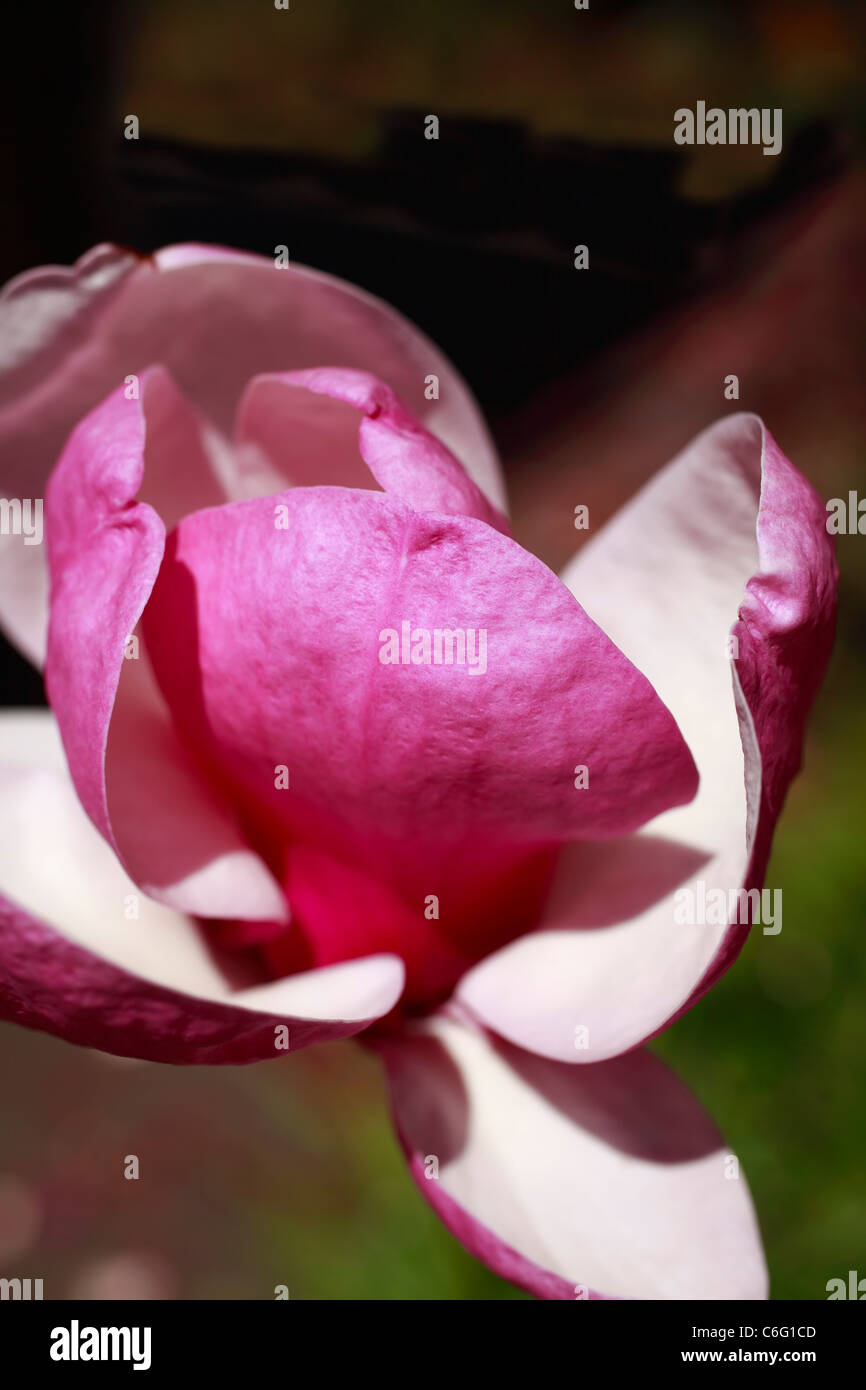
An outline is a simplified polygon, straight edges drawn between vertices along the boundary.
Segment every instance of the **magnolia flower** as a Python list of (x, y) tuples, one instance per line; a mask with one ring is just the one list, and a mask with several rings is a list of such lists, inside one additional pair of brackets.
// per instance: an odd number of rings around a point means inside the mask
[[(502, 1276), (543, 1297), (746, 1298), (765, 1296), (764, 1260), (747, 1186), (715, 1127), (679, 1081), (641, 1045), (693, 1004), (735, 959), (749, 928), (735, 908), (691, 923), (674, 906), (685, 889), (730, 899), (761, 886), (773, 832), (831, 644), (836, 574), (822, 504), (755, 416), (731, 415), (704, 432), (584, 547), (560, 578), (510, 538), (496, 453), (468, 389), (436, 347), (388, 306), (324, 274), (222, 249), (180, 245), (144, 259), (102, 246), (71, 270), (39, 269), (11, 283), (2, 301), (1, 490), (8, 504), (0, 557), (3, 626), (45, 674), (51, 712), (5, 713), (0, 724), (0, 1011), (4, 1017), (107, 1052), (175, 1063), (244, 1063), (359, 1034), (384, 1058), (397, 1132), (420, 1191), (463, 1244)], [(13, 523), (44, 497), (44, 546)]]

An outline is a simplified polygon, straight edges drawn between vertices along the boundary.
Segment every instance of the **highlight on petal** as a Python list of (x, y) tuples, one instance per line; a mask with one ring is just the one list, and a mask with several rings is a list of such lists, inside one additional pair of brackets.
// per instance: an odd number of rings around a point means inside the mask
[(415, 1184), (455, 1237), (495, 1272), (536, 1296), (556, 1300), (606, 1298), (697, 1300), (766, 1298), (767, 1278), (757, 1226), (746, 1181), (712, 1121), (674, 1074), (646, 1050), (580, 1069), (532, 1055), (441, 1015), (415, 1027), (412, 1033), (374, 1038), (386, 1064), (395, 1124)]
[(0, 1016), (80, 1044), (123, 1055), (173, 1063), (239, 1063), (285, 1055), (317, 1041), (351, 1036), (393, 1008), (403, 987), (403, 966), (397, 958), (382, 956), (233, 990), (195, 923), (143, 896), (121, 870), (114, 855), (84, 815), (68, 777), (57, 729), (48, 712), (18, 712), (0, 716)]
[(125, 279), (138, 267), (141, 258), (125, 249), (102, 243), (88, 251), (72, 267), (46, 266), (28, 270), (7, 283), (0, 294), (2, 334), (0, 338), (0, 400), (5, 406), (12, 397), (41, 384), (46, 374), (47, 357), (61, 338), (66, 344), (81, 341), (97, 313), (119, 292)]
[[(16, 533), (13, 529), (7, 534), (0, 534), (0, 625), (8, 639), (35, 667), (44, 665), (46, 635), (45, 630), (48, 601), (48, 581), (43, 544), (27, 544), (27, 532), (22, 528)], [(30, 503), (31, 510), (29, 522), (30, 534), (35, 536), (38, 524), (34, 507), (44, 503), (40, 490), (29, 489), (24, 497), (16, 496), (15, 501)], [(8, 488), (5, 499), (10, 500)]]
[[(187, 245), (168, 248), (144, 259), (110, 246), (98, 247), (71, 268), (48, 267), (26, 273), (7, 286), (0, 299), (0, 497), (43, 498), (47, 479), (74, 424), (123, 381), (155, 362), (163, 362), (184, 393), (226, 439), (240, 396), (252, 376), (335, 363), (372, 372), (392, 387), (420, 422), (451, 450), (495, 506), (504, 506), (504, 489), (494, 446), (470, 391), (452, 365), (423, 333), (388, 305), (343, 281), (298, 265), (278, 269), (273, 260), (217, 247)], [(45, 584), (42, 546), (27, 547), (15, 536), (0, 549), (0, 622), (33, 660), (41, 660), (45, 642)], [(273, 490), (268, 480), (259, 480), (259, 495)]]
[[(698, 999), (737, 957), (758, 904), (737, 895), (762, 887), (772, 833), (789, 783), (798, 769), (805, 721), (827, 663), (833, 636), (836, 570), (824, 506), (756, 417), (737, 414), (705, 431), (633, 499), (574, 560), (562, 577), (589, 614), (647, 677), (676, 719), (697, 762), (701, 780), (696, 800), (646, 824), (634, 841), (606, 847), (597, 858), (579, 844), (565, 851), (540, 929), (480, 962), (461, 982), (458, 998), (479, 1020), (519, 1045), (560, 1060), (594, 1062), (623, 1052), (658, 1032)], [(768, 889), (760, 904), (764, 932), (778, 932), (776, 890)], [(576, 1027), (587, 1029), (585, 1047), (573, 1046)]]
[[(188, 506), (206, 505), (219, 497), (201, 442), (197, 419), (162, 369), (142, 374), (140, 399), (128, 399), (122, 387), (82, 421), (70, 437), (45, 499), (52, 581), (47, 683), (78, 794), (91, 819), (118, 854), (130, 874), (146, 891), (181, 910), (219, 917), (286, 919), (285, 898), (260, 859), (252, 852), (223, 799), (204, 781), (181, 746), (147, 666), (135, 629), (162, 560), (166, 521), (173, 524)], [(175, 488), (171, 475), (183, 472), (185, 481)]]

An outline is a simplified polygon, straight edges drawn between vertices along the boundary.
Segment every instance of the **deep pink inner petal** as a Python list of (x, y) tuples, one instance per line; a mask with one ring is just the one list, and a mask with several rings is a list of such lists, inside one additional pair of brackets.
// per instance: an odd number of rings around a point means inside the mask
[[(646, 681), (590, 620), (556, 577), (509, 539), (475, 518), (419, 513), (387, 494), (311, 487), (200, 512), (184, 519), (173, 533), (142, 625), (155, 672), (183, 737), (235, 804), (251, 841), (285, 885), (293, 914), (287, 934), (267, 947), (275, 970), (294, 970), (384, 950), (397, 951), (408, 964), (408, 1001), (426, 1002), (447, 992), (471, 962), (534, 925), (557, 845), (575, 837), (606, 838), (623, 834), (695, 792), (695, 768), (673, 720)], [(466, 654), (436, 663), (433, 646), (417, 638), (437, 631), (464, 634)], [(575, 789), (574, 766), (590, 768), (589, 787)], [(484, 662), (470, 663), (470, 631), (476, 659), (485, 633)], [(389, 661), (387, 632), (400, 635)]]

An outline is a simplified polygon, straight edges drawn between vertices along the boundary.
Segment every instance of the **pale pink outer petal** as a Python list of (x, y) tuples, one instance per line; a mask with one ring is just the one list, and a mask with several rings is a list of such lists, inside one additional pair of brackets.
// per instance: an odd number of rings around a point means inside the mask
[[(105, 363), (98, 383), (67, 391), (57, 376), (59, 364), (64, 364), (93, 331), (97, 315), (105, 312), (139, 262), (138, 257), (114, 246), (102, 245), (91, 250), (72, 267), (45, 266), (18, 276), (0, 292), (0, 496), (42, 500), (47, 479), (65, 438), (78, 417), (122, 378), (116, 363)], [(0, 622), (10, 640), (38, 667), (44, 663), (47, 618), (48, 584), (44, 547), (26, 544), (23, 535), (0, 535)]]
[(351, 1036), (391, 1009), (403, 989), (403, 968), (398, 958), (384, 955), (232, 991), (193, 922), (141, 895), (83, 813), (66, 771), (62, 747), (50, 713), (27, 711), (0, 715), (0, 1017), (58, 1035), (69, 1042), (148, 1060), (179, 1063), (237, 1063), (282, 1056), (314, 1042)]
[[(702, 785), (694, 802), (650, 821), (633, 841), (601, 850), (576, 846), (565, 854), (541, 929), (488, 957), (463, 978), (457, 996), (476, 1017), (519, 1045), (560, 1060), (592, 1062), (615, 1056), (658, 1032), (698, 999), (736, 958), (750, 927), (733, 912), (720, 925), (682, 925), (674, 916), (685, 907), (674, 890), (689, 889), (697, 906), (700, 880), (706, 891), (761, 887), (773, 831), (789, 782), (799, 768), (805, 722), (832, 646), (837, 573), (823, 505), (804, 478), (790, 464), (756, 416), (735, 415), (708, 429), (635, 497), (574, 560), (562, 578), (588, 612), (645, 675), (674, 714), (698, 765)], [(580, 1047), (575, 1046), (576, 1029), (586, 1030)]]
[[(27, 544), (24, 534), (0, 534), (0, 626), (11, 643), (37, 668), (44, 664), (46, 618), (48, 607), (48, 580), (43, 543)], [(41, 489), (28, 490), (25, 496), (31, 503), (41, 500)]]
[[(219, 247), (180, 245), (143, 259), (111, 246), (97, 247), (72, 268), (43, 267), (16, 278), (0, 295), (0, 496), (41, 498), (49, 474), (73, 425), (130, 374), (138, 373), (152, 362), (164, 362), (185, 393), (226, 436), (247, 380), (260, 373), (306, 368), (330, 362), (373, 372), (393, 387), (423, 424), (457, 455), (471, 476), (497, 507), (504, 507), (504, 488), (494, 446), (469, 390), (453, 366), (423, 333), (384, 302), (334, 277), (298, 265), (278, 270), (272, 260)], [(45, 581), (43, 548), (23, 545), (23, 537), (0, 538), (0, 622), (32, 659), (40, 663), (45, 645)], [(438, 377), (438, 399), (428, 399), (430, 376)], [(233, 497), (238, 495), (228, 469), (225, 480)], [(274, 489), (263, 479), (259, 491)]]
[(395, 1125), (417, 1187), (456, 1238), (496, 1273), (544, 1299), (607, 1298), (697, 1300), (761, 1299), (767, 1296), (767, 1280), (760, 1238), (746, 1182), (712, 1121), (684, 1085), (646, 1050), (589, 1067), (574, 1068), (529, 1054), (454, 1019), (437, 1016), (405, 1033), (375, 1039), (387, 1067)]
[(456, 457), (407, 410), (391, 388), (370, 373), (345, 368), (326, 367), (297, 372), (263, 375), (252, 380), (239, 406), (234, 443), (241, 456), (252, 443), (293, 484), (339, 484), (370, 489), (373, 478), (383, 490), (402, 499), (415, 510), (474, 516), (507, 533), (507, 522), (468, 475)]
[[(170, 523), (178, 519), (176, 504), (199, 498), (204, 505), (215, 496), (205, 457), (196, 457), (195, 421), (162, 368), (141, 374), (141, 399), (128, 399), (121, 387), (74, 429), (45, 498), (52, 583), (46, 683), (63, 738), (74, 783), (87, 813), (120, 857), (127, 871), (147, 892), (179, 910), (221, 918), (286, 919), (284, 896), (260, 858), (250, 849), (223, 800), (202, 779), (183, 750), (147, 667), (146, 650), (126, 661), (123, 654), (156, 578), (164, 551), (165, 521), (149, 503), (133, 500), (139, 494), (152, 498)], [(158, 457), (145, 475), (146, 433), (153, 429)], [(187, 470), (183, 484), (174, 492), (170, 483), (171, 468)]]
[[(187, 362), (163, 357), (189, 395), (228, 429), (243, 387), (254, 376), (268, 371), (300, 369), (333, 363), (370, 372), (391, 386), (417, 419), (454, 453), (470, 476), (499, 510), (506, 510), (505, 486), (495, 446), (469, 387), (440, 349), (414, 324), (386, 302), (332, 275), (297, 264), (275, 271), (274, 263), (266, 258), (217, 246), (182, 244), (159, 250), (152, 259), (161, 272), (189, 272), (188, 282), (178, 281), (178, 294), (195, 285), (194, 273), (206, 268), (226, 270), (224, 284), (231, 298), (238, 291), (249, 304), (243, 326), (235, 331), (247, 334), (242, 365), (226, 375), (225, 390), (191, 354)], [(437, 377), (438, 398), (430, 395), (429, 376)], [(233, 269), (244, 278), (235, 287), (228, 275)], [(226, 334), (234, 326), (226, 316)], [(282, 278), (275, 284), (271, 277), (273, 272)]]

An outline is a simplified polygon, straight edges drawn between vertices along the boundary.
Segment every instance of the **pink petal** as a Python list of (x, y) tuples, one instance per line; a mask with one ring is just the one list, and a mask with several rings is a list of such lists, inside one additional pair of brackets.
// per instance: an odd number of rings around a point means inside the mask
[[(75, 429), (53, 476), (45, 505), (52, 584), (47, 682), (77, 790), (87, 812), (120, 857), (130, 875), (150, 893), (181, 910), (222, 917), (286, 919), (285, 898), (260, 859), (250, 849), (223, 800), (204, 781), (181, 746), (147, 668), (146, 651), (130, 661), (123, 657), (159, 568), (164, 547), (165, 521), (174, 522), (185, 506), (212, 502), (219, 496), (198, 436), (197, 422), (164, 372), (158, 369), (141, 375), (141, 400), (127, 399), (121, 387)], [(183, 473), (184, 483), (172, 487), (172, 475)], [(133, 500), (139, 492), (154, 503)]]
[[(335, 488), (296, 488), (275, 497), (234, 504), (188, 516), (174, 532), (143, 623), (158, 679), (185, 738), (237, 796), (248, 822), (256, 820), (290, 851), (318, 925), (303, 924), (324, 951), (348, 948), (340, 927), (351, 899), (370, 908), (350, 929), (355, 949), (406, 949), (424, 971), (431, 956), (417, 927), (428, 895), (441, 895), (440, 932), (463, 947), (465, 930), (479, 932), (469, 956), (529, 924), (507, 906), (511, 885), (541, 850), (576, 835), (603, 837), (624, 833), (695, 792), (695, 767), (673, 721), (648, 684), (587, 617), (555, 575), (512, 541), (474, 518), (416, 513), (390, 495)], [(383, 630), (401, 634), (404, 619), (412, 630), (465, 629), (487, 632), (486, 670), (440, 664), (382, 664)], [(322, 889), (310, 893), (310, 872), (297, 859), (311, 849), (342, 859), (348, 872), (376, 879), (377, 889), (345, 888), (340, 873), (317, 870)], [(589, 764), (590, 787), (574, 787), (575, 764)], [(290, 789), (274, 786), (281, 765), (289, 769)]]
[[(391, 386), (415, 417), (455, 454), (477, 485), (501, 511), (505, 504), (504, 485), (495, 448), (470, 390), (450, 362), (420, 329), (383, 301), (336, 277), (299, 265), (277, 271), (270, 260), (220, 247), (189, 244), (170, 247), (156, 253), (154, 262), (176, 295), (194, 300), (199, 315), (195, 344), (187, 341), (182, 355), (151, 354), (169, 365), (188, 395), (228, 430), (242, 390), (253, 376), (335, 363), (371, 373)], [(215, 374), (206, 358), (215, 333), (222, 348)], [(438, 378), (439, 398), (429, 399), (427, 380), (432, 375)]]
[[(97, 306), (109, 304), (137, 263), (136, 257), (116, 247), (97, 246), (72, 267), (44, 267), (13, 279), (0, 294), (0, 497), (36, 500), (43, 498), (46, 480), (65, 437), (78, 416), (75, 407), (59, 412), (49, 403), (56, 359), (68, 353), (72, 344), (84, 340), (91, 331)], [(44, 663), (48, 586), (43, 545), (27, 545), (23, 535), (0, 535), (0, 622), (11, 640), (36, 666)], [(117, 381), (116, 366), (111, 379), (89, 404)]]
[(286, 1055), (276, 1028), (288, 1027), (289, 1052), (321, 1040), (351, 1036), (391, 1009), (403, 988), (403, 969), (398, 959), (382, 957), (232, 991), (192, 922), (142, 896), (121, 870), (113, 854), (83, 814), (65, 769), (63, 751), (50, 714), (23, 712), (0, 717), (0, 1016), (83, 1045), (155, 1061), (189, 1063), (237, 1063)]
[[(48, 267), (30, 272), (7, 285), (0, 302), (0, 496), (37, 499), (72, 427), (129, 374), (137, 374), (153, 362), (163, 362), (184, 391), (216, 428), (227, 434), (244, 387), (255, 374), (311, 367), (331, 361), (373, 372), (396, 390), (420, 421), (451, 449), (495, 506), (503, 506), (504, 489), (494, 448), (473, 398), (454, 368), (422, 333), (389, 306), (340, 280), (300, 266), (277, 270), (272, 260), (216, 247), (177, 246), (143, 259), (112, 247), (97, 247), (71, 269)], [(33, 660), (41, 660), (45, 642), (45, 584), (42, 546), (24, 547), (21, 537), (0, 538), (0, 622)], [(439, 399), (427, 400), (428, 377), (438, 377)], [(274, 490), (266, 481), (258, 492)]]
[[(415, 510), (474, 516), (507, 533), (507, 522), (470, 478), (453, 454), (414, 418), (389, 387), (368, 372), (332, 367), (258, 377), (250, 383), (239, 407), (234, 443), (241, 456), (253, 446), (285, 480), (295, 485), (323, 483), (368, 488), (375, 482), (385, 491), (403, 499)], [(357, 413), (362, 415), (359, 431)]]
[(406, 1034), (376, 1040), (386, 1062), (395, 1122), (416, 1186), (458, 1240), (496, 1273), (542, 1298), (749, 1299), (766, 1298), (766, 1275), (759, 1235), (747, 1186), (715, 1126), (691, 1094), (662, 1063), (645, 1050), (582, 1069), (542, 1059), (440, 1015)]
[[(565, 854), (541, 929), (483, 961), (461, 983), (458, 996), (479, 1019), (515, 1043), (553, 1058), (588, 1063), (618, 1054), (657, 1032), (694, 1003), (734, 960), (749, 930), (736, 909), (717, 925), (681, 925), (674, 890), (688, 889), (697, 910), (699, 890), (730, 892), (762, 886), (772, 833), (789, 783), (799, 767), (804, 725), (828, 659), (834, 627), (836, 569), (823, 505), (755, 417), (737, 414), (709, 429), (635, 497), (575, 559), (563, 578), (587, 610), (648, 678), (675, 716), (697, 761), (702, 786), (694, 802), (646, 826), (633, 842), (607, 847), (594, 859), (587, 847), (575, 846)], [(575, 1027), (588, 1029), (588, 1045), (574, 1049)], [(732, 663), (726, 647), (731, 633), (740, 646)]]

